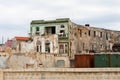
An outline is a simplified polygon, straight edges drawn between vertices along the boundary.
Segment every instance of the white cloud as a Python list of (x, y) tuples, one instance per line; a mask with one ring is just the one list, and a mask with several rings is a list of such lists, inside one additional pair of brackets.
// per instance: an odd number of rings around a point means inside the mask
[[(25, 1), (19, 0), (10, 0), (6, 1), (4, 0), (0, 0), (0, 21), (0, 37), (1, 35), (15, 37), (13, 36), (21, 34), (24, 35), (24, 34), (26, 35), (29, 30), (30, 23), (32, 20), (43, 19), (51, 19), (67, 17), (72, 19), (74, 23), (75, 22), (80, 24), (84, 24), (86, 23), (93, 24), (91, 25), (109, 29), (120, 30), (119, 26), (120, 18), (120, 4), (120, 0), (112, 1), (114, 0), (23, 0)], [(9, 34), (3, 34), (6, 33), (6, 29)], [(7, 30), (8, 29), (10, 30)]]

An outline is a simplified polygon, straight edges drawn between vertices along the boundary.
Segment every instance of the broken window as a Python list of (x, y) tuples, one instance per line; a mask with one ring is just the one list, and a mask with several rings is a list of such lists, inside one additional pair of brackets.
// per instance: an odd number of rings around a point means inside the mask
[(64, 28), (66, 26), (62, 25), (61, 24), (61, 28)]
[(50, 53), (50, 42), (47, 40), (45, 43), (45, 52)]
[(36, 31), (39, 31), (39, 27), (36, 27)]
[(68, 53), (68, 44), (67, 43), (63, 43), (59, 45), (59, 53)]
[(46, 34), (55, 34), (56, 32), (55, 27), (45, 27)]
[(36, 44), (37, 46), (36, 50), (38, 51), (36, 52), (41, 52), (41, 42), (38, 40)]
[(65, 30), (60, 30), (60, 33), (65, 34)]
[(41, 45), (37, 45), (37, 52), (41, 52)]
[(36, 27), (36, 33), (34, 34), (39, 35), (39, 27)]

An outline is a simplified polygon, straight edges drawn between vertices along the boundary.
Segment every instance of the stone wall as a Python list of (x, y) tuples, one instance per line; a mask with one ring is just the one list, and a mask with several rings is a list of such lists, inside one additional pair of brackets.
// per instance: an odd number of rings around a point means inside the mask
[(120, 80), (120, 68), (40, 68), (40, 69), (20, 70), (15, 70), (7, 69), (0, 72), (0, 73), (4, 73), (2, 74), (4, 75), (0, 74), (0, 80)]

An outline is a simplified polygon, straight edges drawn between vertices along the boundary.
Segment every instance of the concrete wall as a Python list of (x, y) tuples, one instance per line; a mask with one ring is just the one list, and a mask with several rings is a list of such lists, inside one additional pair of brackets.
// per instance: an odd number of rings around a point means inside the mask
[(8, 69), (0, 71), (0, 73), (4, 73), (2, 74), (0, 74), (0, 80), (120, 80), (120, 68), (39, 68), (41, 69), (23, 70), (16, 70)]
[[(11, 55), (8, 60), (6, 66), (11, 69), (21, 69), (36, 68), (44, 68), (42, 67), (47, 68), (60, 67), (64, 67), (64, 68), (68, 67), (67, 68), (71, 66), (70, 65), (69, 57), (60, 57), (56, 56), (53, 54), (47, 54), (33, 53), (28, 53), (24, 54), (20, 53), (16, 53), (16, 54)], [(64, 62), (65, 63), (59, 62), (57, 61), (61, 61), (62, 59)], [(61, 64), (65, 64), (62, 66), (61, 65)]]

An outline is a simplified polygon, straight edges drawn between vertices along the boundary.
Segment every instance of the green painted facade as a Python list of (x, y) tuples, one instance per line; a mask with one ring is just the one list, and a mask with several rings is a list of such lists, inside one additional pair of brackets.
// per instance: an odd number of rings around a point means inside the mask
[[(68, 18), (62, 18), (64, 19), (59, 19), (47, 21), (41, 20), (33, 20), (31, 23), (30, 27), (30, 31), (31, 35), (30, 34), (31, 37), (36, 36), (41, 36), (50, 35), (46, 33), (48, 32), (46, 31), (47, 29), (45, 28), (51, 28), (55, 27), (55, 33), (53, 34), (58, 35), (58, 44), (62, 44), (60, 43), (64, 44), (64, 47), (67, 48), (67, 52), (68, 53), (63, 53), (69, 55), (70, 53), (70, 49), (69, 51), (70, 46), (70, 42), (69, 38), (70, 34), (70, 27), (69, 29), (70, 25), (69, 22), (70, 24), (70, 19)], [(36, 35), (37, 32), (41, 34), (42, 35)], [(64, 34), (61, 35), (61, 34), (62, 30)], [(37, 30), (38, 27), (39, 30)], [(66, 45), (67, 43), (67, 47)], [(66, 52), (66, 50), (64, 51)]]

